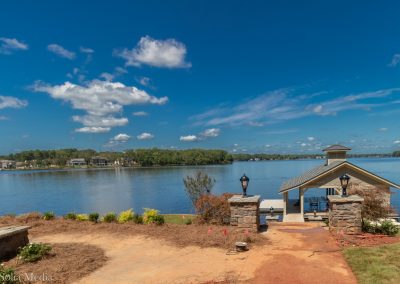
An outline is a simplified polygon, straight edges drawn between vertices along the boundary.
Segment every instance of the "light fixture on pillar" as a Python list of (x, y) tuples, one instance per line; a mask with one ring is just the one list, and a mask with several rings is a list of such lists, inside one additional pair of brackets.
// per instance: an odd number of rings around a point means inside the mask
[(347, 188), (350, 178), (347, 174), (342, 175), (340, 178), (339, 177), (341, 185), (342, 189), (342, 196), (347, 196)]
[(247, 196), (247, 195), (246, 191), (248, 186), (249, 180), (249, 179), (245, 174), (240, 178), (241, 186), (242, 184), (243, 193), (243, 197)]

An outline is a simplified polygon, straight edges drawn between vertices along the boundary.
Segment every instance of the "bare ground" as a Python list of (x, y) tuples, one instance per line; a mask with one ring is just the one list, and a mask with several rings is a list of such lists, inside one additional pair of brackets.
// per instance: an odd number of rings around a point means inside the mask
[(224, 227), (192, 225), (188, 226), (178, 225), (156, 226), (82, 223), (74, 221), (49, 221), (36, 220), (26, 222), (34, 226), (30, 231), (32, 241), (60, 244), (71, 243), (88, 244), (99, 248), (105, 252), (108, 261), (92, 273), (79, 280), (80, 283), (214, 283), (312, 283), (316, 282), (329, 283), (356, 283), (356, 279), (342, 256), (341, 249), (331, 234), (318, 223), (291, 224), (276, 223), (271, 225), (267, 232), (250, 236), (254, 242), (250, 250), (242, 253), (235, 253), (231, 251), (233, 241), (244, 238), (246, 234), (228, 227), (229, 233), (225, 242)]

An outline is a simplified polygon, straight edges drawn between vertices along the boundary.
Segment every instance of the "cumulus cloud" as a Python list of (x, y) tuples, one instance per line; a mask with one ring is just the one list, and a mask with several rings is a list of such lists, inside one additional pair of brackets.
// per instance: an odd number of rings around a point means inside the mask
[(144, 91), (132, 86), (127, 86), (118, 82), (110, 82), (97, 80), (93, 80), (85, 84), (79, 85), (68, 82), (58, 85), (50, 85), (40, 82), (36, 82), (33, 87), (33, 91), (48, 93), (52, 98), (70, 103), (74, 109), (86, 111), (86, 115), (76, 115), (72, 117), (73, 121), (81, 123), (86, 127), (76, 130), (80, 132), (88, 132), (95, 133), (108, 131), (113, 127), (126, 125), (129, 121), (124, 117), (118, 117), (123, 110), (123, 107), (129, 105), (138, 105), (149, 104), (162, 105), (169, 101), (167, 97), (158, 98), (150, 95)]
[(75, 129), (76, 132), (85, 133), (105, 133), (110, 131), (112, 129), (108, 127), (83, 127), (81, 128)]
[(0, 54), (3, 54), (7, 55), (11, 54), (15, 51), (22, 50), (28, 50), (29, 46), (26, 44), (14, 38), (8, 38), (0, 37)]
[(392, 143), (396, 144), (400, 144), (400, 140), (397, 140)]
[(185, 61), (185, 57), (187, 52), (186, 47), (184, 44), (174, 39), (157, 40), (147, 36), (141, 38), (136, 47), (132, 49), (128, 49), (114, 50), (114, 55), (122, 58), (126, 60), (126, 66), (135, 66), (148, 65), (157, 67), (176, 68), (186, 68), (191, 67), (191, 64)]
[(182, 136), (180, 137), (180, 141), (187, 142), (194, 142), (199, 140), (197, 136), (195, 135), (188, 135), (186, 136)]
[(142, 140), (149, 140), (154, 138), (154, 135), (149, 133), (144, 132), (144, 133), (141, 134), (137, 136), (137, 139)]
[(124, 142), (128, 141), (131, 137), (132, 136), (128, 136), (130, 135), (123, 133), (121, 133), (117, 135), (112, 139), (115, 141)]
[(25, 100), (21, 100), (17, 98), (9, 96), (0, 96), (0, 109), (11, 108), (22, 108), (27, 106), (28, 104), (29, 103)]
[(307, 140), (310, 141), (314, 141), (315, 139), (315, 137), (307, 137)]
[(139, 111), (137, 112), (133, 112), (133, 115), (136, 116), (146, 116), (149, 114), (147, 112), (143, 111)]
[(400, 62), (400, 54), (394, 54), (391, 61), (388, 65), (390, 67), (396, 67)]
[(62, 46), (57, 44), (51, 44), (47, 46), (48, 51), (49, 51), (61, 57), (71, 60), (75, 59), (76, 55), (75, 53), (66, 49)]
[(220, 129), (216, 128), (205, 129), (201, 134), (200, 132), (200, 136), (207, 137), (215, 137), (219, 136), (220, 132)]

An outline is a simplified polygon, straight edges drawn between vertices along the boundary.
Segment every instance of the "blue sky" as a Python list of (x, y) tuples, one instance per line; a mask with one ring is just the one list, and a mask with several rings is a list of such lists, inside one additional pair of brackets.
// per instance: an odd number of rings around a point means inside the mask
[(72, 147), (102, 150), (119, 150), (142, 147), (182, 148), (221, 148), (233, 152), (300, 153), (318, 153), (326, 144), (341, 143), (353, 148), (356, 153), (389, 152), (400, 148), (400, 23), (399, 1), (247, 1), (67, 1), (9, 1), (1, 3), (0, 18), (0, 154), (29, 149), (50, 149)]

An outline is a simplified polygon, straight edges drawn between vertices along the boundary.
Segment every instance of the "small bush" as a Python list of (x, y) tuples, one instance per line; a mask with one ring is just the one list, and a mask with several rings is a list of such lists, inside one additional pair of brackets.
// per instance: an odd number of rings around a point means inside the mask
[(90, 213), (88, 217), (89, 217), (89, 221), (97, 223), (99, 219), (99, 213), (95, 212), (91, 213)]
[(165, 219), (163, 215), (158, 215), (153, 218), (153, 223), (157, 225), (163, 225), (165, 223)]
[(133, 209), (131, 209), (124, 211), (120, 212), (119, 216), (118, 217), (118, 223), (125, 223), (129, 221), (132, 221), (134, 217), (134, 214)]
[(89, 216), (86, 214), (77, 214), (76, 216), (76, 220), (79, 221), (87, 221), (89, 220)]
[(45, 212), (43, 215), (43, 219), (46, 220), (50, 220), (54, 219), (55, 215), (53, 212), (47, 211), (49, 212)]
[(32, 243), (20, 249), (18, 254), (19, 258), (26, 262), (34, 262), (41, 259), (50, 252), (52, 248), (49, 245), (45, 244), (37, 243), (39, 244), (33, 243)]
[(197, 201), (196, 206), (196, 211), (198, 215), (198, 219), (200, 222), (207, 223), (224, 225), (229, 223), (230, 219), (230, 209), (229, 205), (228, 200), (232, 195), (232, 194), (225, 193), (221, 196), (211, 195), (204, 195), (200, 197)]
[(156, 223), (156, 221), (158, 222), (165, 222), (165, 220), (163, 216), (162, 217), (163, 220), (161, 221), (161, 218), (157, 217), (162, 215), (159, 214), (159, 211), (155, 209), (145, 208), (144, 207), (143, 222), (146, 224)]
[(367, 220), (363, 220), (362, 223), (362, 231), (365, 232), (374, 234), (378, 232), (375, 231), (377, 230), (377, 226), (372, 224), (371, 222)]
[(70, 212), (71, 213), (67, 213), (64, 217), (64, 219), (69, 220), (76, 220), (76, 213)]
[(380, 228), (381, 233), (385, 234), (386, 235), (393, 236), (397, 235), (399, 231), (399, 227), (391, 222), (392, 221), (386, 220), (381, 223)]
[(192, 223), (192, 219), (186, 219), (185, 224), (187, 225), (191, 225)]
[(19, 282), (19, 278), (16, 274), (14, 269), (5, 267), (4, 266), (2, 263), (0, 266), (0, 283), (5, 284), (17, 283)]
[(143, 224), (143, 217), (140, 215), (135, 213), (133, 217), (133, 222), (136, 224)]
[(106, 213), (103, 217), (102, 220), (107, 223), (111, 223), (116, 221), (117, 219), (117, 217), (115, 213), (113, 212), (108, 212), (110, 213)]

